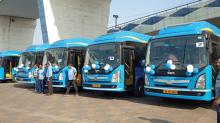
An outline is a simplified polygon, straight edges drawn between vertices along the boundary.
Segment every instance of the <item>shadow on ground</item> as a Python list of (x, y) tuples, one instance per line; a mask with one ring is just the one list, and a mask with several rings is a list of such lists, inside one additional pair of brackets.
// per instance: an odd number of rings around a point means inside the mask
[(84, 96), (94, 98), (107, 99), (111, 100), (112, 99), (121, 100), (125, 100), (130, 101), (136, 103), (146, 104), (150, 105), (154, 105), (168, 107), (183, 109), (190, 109), (192, 110), (200, 107), (210, 109), (211, 107), (211, 102), (199, 101), (189, 100), (177, 99), (169, 98), (165, 98), (149, 96), (142, 97), (138, 98), (139, 97), (134, 97), (132, 93), (121, 93), (103, 92), (94, 92), (96, 91), (89, 93), (81, 94), (81, 96)]
[[(126, 100), (131, 102), (144, 104), (160, 106), (165, 107), (169, 107), (183, 109), (190, 109), (192, 110), (200, 107), (210, 109), (211, 107), (211, 102), (200, 101), (186, 100), (179, 99), (165, 98), (155, 97), (151, 96), (139, 97), (141, 98), (134, 97), (132, 93), (128, 92), (120, 93), (112, 92), (94, 91), (88, 91), (80, 89), (79, 94), (79, 96), (87, 97), (92, 98), (104, 99), (113, 100)], [(30, 91), (34, 92), (34, 85), (30, 85), (14, 83), (14, 87), (19, 88), (26, 89)], [(66, 90), (65, 88), (54, 88), (54, 93), (57, 94), (65, 94)], [(73, 88), (70, 92), (70, 94), (74, 94)], [(153, 123), (155, 119), (151, 119)], [(164, 123), (166, 123), (165, 121)]]

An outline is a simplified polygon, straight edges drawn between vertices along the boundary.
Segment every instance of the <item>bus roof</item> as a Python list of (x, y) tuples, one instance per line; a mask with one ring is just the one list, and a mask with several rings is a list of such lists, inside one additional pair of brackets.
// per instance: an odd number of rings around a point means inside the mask
[(103, 35), (102, 35), (96, 38), (94, 42), (92, 43), (95, 44), (105, 43), (116, 42), (124, 42), (128, 41), (135, 42), (144, 43), (148, 43), (149, 39), (150, 41), (151, 36), (146, 35), (134, 32), (128, 31), (120, 31), (118, 32), (111, 33)]
[(205, 21), (200, 21), (198, 22), (193, 22), (185, 24), (173, 26), (169, 26), (161, 29), (160, 30), (158, 35), (152, 37), (152, 39), (161, 38), (171, 37), (185, 35), (202, 34), (204, 31), (211, 32), (215, 35), (220, 36), (220, 29), (217, 27)]
[(25, 50), (24, 52), (38, 52), (46, 50), (50, 45), (48, 44), (44, 44), (40, 45), (32, 45)]
[(20, 56), (21, 52), (20, 51), (10, 50), (5, 50), (7, 51), (3, 51), (0, 53), (0, 57), (14, 56)]
[(47, 49), (58, 48), (63, 48), (78, 47), (87, 47), (93, 40), (85, 38), (74, 38), (70, 39), (66, 39), (57, 41), (50, 45), (51, 46)]

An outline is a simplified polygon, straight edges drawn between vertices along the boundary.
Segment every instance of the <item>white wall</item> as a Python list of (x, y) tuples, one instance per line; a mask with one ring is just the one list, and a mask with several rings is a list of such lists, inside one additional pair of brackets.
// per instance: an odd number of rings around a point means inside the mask
[(48, 34), (49, 42), (52, 43), (58, 40), (63, 39), (69, 38), (80, 37), (94, 38), (99, 35), (102, 34), (106, 33), (107, 30), (108, 20), (110, 5), (111, 0), (44, 0), (43, 3), (44, 5), (46, 22)]
[(36, 21), (33, 19), (28, 19), (16, 17), (2, 16), (0, 16), (0, 51), (5, 50), (23, 50), (27, 47), (32, 44), (33, 40), (34, 30), (36, 26)]

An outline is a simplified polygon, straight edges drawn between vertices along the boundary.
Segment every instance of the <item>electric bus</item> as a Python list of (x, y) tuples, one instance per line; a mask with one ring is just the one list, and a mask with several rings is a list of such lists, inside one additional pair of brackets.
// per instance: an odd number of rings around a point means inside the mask
[(44, 58), (44, 62), (45, 64), (48, 63), (52, 64), (53, 71), (53, 75), (52, 79), (53, 87), (64, 88), (66, 88), (68, 84), (68, 64), (73, 64), (73, 65), (77, 70), (77, 76), (76, 83), (77, 81), (77, 86), (81, 86), (81, 69), (83, 65), (85, 54), (86, 48), (88, 45), (88, 44), (92, 42), (92, 40), (84, 38), (71, 38), (73, 39), (69, 39), (61, 40), (57, 41), (52, 44), (51, 45), (46, 51), (45, 57)]
[(35, 64), (42, 65), (43, 61), (43, 59), (45, 51), (49, 46), (49, 44), (43, 44), (41, 45), (33, 45), (29, 47), (24, 51), (21, 54), (21, 55), (18, 66), (13, 69), (17, 72), (15, 72), (15, 78), (16, 82), (26, 84), (31, 84), (31, 85), (35, 84), (35, 79), (33, 77), (33, 71), (35, 70), (34, 66)]
[(141, 63), (145, 60), (145, 56), (148, 42), (151, 37), (146, 35), (133, 32), (125, 31), (121, 31), (113, 33), (107, 34), (96, 38), (96, 39), (93, 43), (89, 45), (87, 49), (85, 61), (83, 69), (83, 89), (89, 90), (106, 91), (116, 92), (133, 91), (136, 96), (144, 96), (144, 64)]
[(13, 72), (14, 74), (14, 72), (13, 68), (17, 66), (19, 61), (20, 53), (22, 52), (11, 50), (7, 50), (9, 51), (4, 51), (0, 53), (0, 80), (4, 81), (5, 80), (12, 80), (14, 77)]
[(146, 57), (145, 82), (145, 94), (147, 95), (163, 97), (175, 98), (195, 100), (199, 100), (208, 101), (212, 100), (214, 96), (216, 75), (216, 71), (215, 62), (216, 58), (220, 55), (220, 29), (213, 25), (209, 23), (204, 21), (196, 22), (173, 26), (169, 26), (160, 30), (158, 35), (153, 37), (149, 43)]

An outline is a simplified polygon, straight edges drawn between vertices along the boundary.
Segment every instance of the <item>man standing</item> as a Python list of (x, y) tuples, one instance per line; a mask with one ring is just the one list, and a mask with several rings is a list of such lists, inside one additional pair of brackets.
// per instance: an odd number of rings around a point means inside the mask
[(216, 97), (213, 103), (216, 107), (217, 115), (217, 123), (220, 123), (220, 56), (216, 61), (217, 74), (215, 87)]
[(39, 93), (39, 89), (38, 76), (38, 65), (36, 63), (34, 66), (33, 76), (35, 81), (35, 92), (38, 93)]
[(76, 82), (76, 78), (77, 72), (76, 68), (72, 66), (74, 65), (70, 64), (68, 66), (68, 84), (66, 92), (66, 94), (69, 94), (70, 89), (72, 86), (73, 84), (77, 97), (78, 95), (78, 90)]
[(52, 81), (52, 77), (53, 73), (51, 64), (49, 63), (48, 62), (47, 67), (46, 75), (48, 87), (48, 95), (52, 95), (53, 93)]
[(39, 92), (42, 93), (44, 92), (44, 82), (43, 84), (44, 78), (44, 70), (42, 66), (43, 65), (39, 65), (38, 75), (39, 87)]

